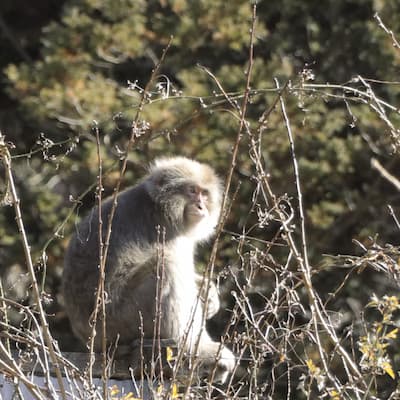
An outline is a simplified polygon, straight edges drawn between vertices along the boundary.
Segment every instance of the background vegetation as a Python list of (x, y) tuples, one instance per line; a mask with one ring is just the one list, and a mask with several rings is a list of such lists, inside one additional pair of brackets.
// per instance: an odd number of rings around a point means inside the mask
[[(52, 334), (62, 350), (81, 349), (71, 334), (59, 291), (64, 249), (78, 219), (95, 203), (99, 168), (95, 132), (100, 134), (104, 195), (110, 194), (118, 181), (121, 161), (127, 157), (128, 167), (122, 185), (131, 185), (144, 174), (146, 165), (157, 156), (180, 154), (213, 164), (222, 177), (228, 177), (229, 213), (219, 240), (214, 272), (219, 284), (225, 310), (209, 324), (215, 335), (226, 334), (226, 341), (242, 358), (227, 395), (282, 398), (322, 397), (327, 398), (396, 398), (400, 356), (397, 337), (400, 190), (398, 181), (400, 137), (399, 124), (400, 19), (400, 3), (394, 0), (362, 0), (257, 2), (256, 11), (249, 0), (66, 0), (2, 1), (0, 7), (0, 128), (12, 153), (12, 169), (40, 291)], [(21, 326), (20, 337), (33, 329), (27, 313), (36, 304), (9, 191), (6, 164), (0, 166), (0, 188), (4, 205), (0, 210), (0, 269), (4, 299), (13, 300), (24, 309), (6, 302), (8, 320), (3, 322), (3, 336), (19, 341), (6, 326)], [(199, 270), (207, 267), (211, 246), (205, 246), (199, 254)], [(153, 70), (166, 50), (157, 75), (149, 82)], [(133, 133), (132, 147), (128, 154), (124, 150)]]

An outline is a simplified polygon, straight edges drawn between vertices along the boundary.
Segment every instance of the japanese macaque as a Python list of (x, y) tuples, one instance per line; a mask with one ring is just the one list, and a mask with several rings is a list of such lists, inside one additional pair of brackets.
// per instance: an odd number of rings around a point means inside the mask
[[(210, 318), (220, 307), (215, 287), (211, 286), (210, 290), (199, 291), (200, 277), (195, 273), (194, 256), (196, 244), (209, 238), (213, 233), (218, 220), (221, 202), (221, 183), (212, 168), (205, 164), (182, 157), (157, 159), (150, 167), (149, 173), (139, 184), (120, 193), (113, 221), (108, 253), (106, 263), (105, 290), (107, 295), (106, 312), (107, 343), (118, 340), (118, 344), (128, 345), (141, 338), (152, 339), (157, 331), (161, 339), (172, 339), (184, 350), (186, 355), (201, 364), (201, 370), (211, 370), (217, 361), (215, 381), (224, 381), (234, 367), (235, 359), (231, 351), (220, 343), (213, 341), (205, 330), (203, 321), (204, 301), (208, 302), (206, 318)], [(74, 332), (83, 342), (87, 342), (91, 331), (90, 323), (98, 281), (99, 261), (98, 212), (96, 207), (81, 223), (71, 240), (66, 254), (63, 278), (63, 291), (66, 309)], [(111, 198), (102, 204), (103, 234), (105, 239), (108, 216), (112, 207)], [(101, 338), (99, 333), (95, 342), (97, 350), (101, 348)], [(159, 325), (155, 331), (155, 320)], [(208, 292), (208, 300), (203, 297)]]

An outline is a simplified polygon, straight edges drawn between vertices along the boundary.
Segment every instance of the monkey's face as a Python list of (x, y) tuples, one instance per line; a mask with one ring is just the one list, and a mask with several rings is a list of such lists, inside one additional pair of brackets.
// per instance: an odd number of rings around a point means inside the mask
[(207, 239), (213, 232), (218, 220), (221, 200), (221, 182), (211, 167), (183, 157), (177, 157), (170, 159), (159, 159), (153, 164), (145, 181), (146, 189), (154, 202), (158, 206), (165, 223), (181, 233), (188, 234), (197, 241)]
[(210, 194), (208, 190), (199, 186), (195, 184), (189, 184), (185, 189), (185, 196), (187, 199), (187, 203), (184, 210), (184, 216), (190, 226), (195, 225), (203, 219), (208, 217), (210, 213), (209, 209), (210, 205)]

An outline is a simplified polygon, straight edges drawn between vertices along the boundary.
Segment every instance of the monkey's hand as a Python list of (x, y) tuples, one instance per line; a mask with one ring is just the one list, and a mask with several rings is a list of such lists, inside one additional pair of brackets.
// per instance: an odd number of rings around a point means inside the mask
[(226, 382), (229, 376), (234, 369), (236, 363), (236, 359), (234, 355), (228, 348), (224, 346), (221, 350), (220, 357), (217, 364), (217, 368), (215, 377), (215, 381), (216, 381), (222, 384)]
[[(196, 283), (198, 287), (200, 299), (204, 308), (207, 300), (206, 319), (210, 319), (217, 313), (220, 308), (220, 303), (217, 288), (213, 282), (199, 274), (196, 274)], [(209, 286), (207, 299), (206, 297), (207, 293), (207, 287)]]
[(233, 353), (226, 347), (217, 342), (208, 342), (203, 344), (200, 350), (200, 357), (201, 361), (200, 366), (200, 376), (205, 377), (212, 378), (212, 381), (219, 384), (224, 384), (227, 380), (229, 376), (233, 371), (236, 363), (236, 359)]

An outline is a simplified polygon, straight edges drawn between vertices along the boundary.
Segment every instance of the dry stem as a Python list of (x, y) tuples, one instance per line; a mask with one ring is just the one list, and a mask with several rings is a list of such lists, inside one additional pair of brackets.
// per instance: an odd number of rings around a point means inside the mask
[(55, 349), (44, 309), (43, 308), (42, 301), (36, 277), (29, 244), (24, 226), (20, 205), (20, 200), (17, 194), (12, 171), (11, 162), (11, 157), (3, 135), (0, 132), (0, 157), (5, 165), (6, 175), (16, 216), (16, 220), (22, 241), (23, 248), (29, 275), (30, 276), (34, 297), (38, 311), (45, 342), (49, 350), (50, 359), (55, 368), (57, 380), (61, 394), (62, 399), (66, 400), (66, 396), (61, 371), (58, 362)]

